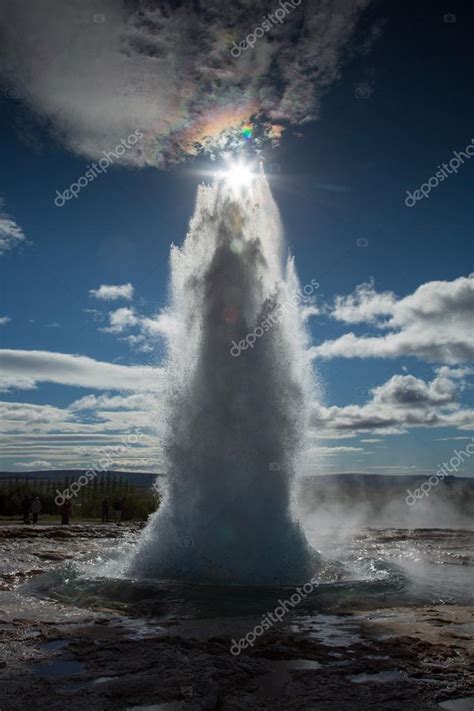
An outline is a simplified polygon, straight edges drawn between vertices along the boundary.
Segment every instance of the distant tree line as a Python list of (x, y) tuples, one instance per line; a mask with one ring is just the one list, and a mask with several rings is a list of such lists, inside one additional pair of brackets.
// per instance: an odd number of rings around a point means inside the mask
[[(120, 505), (122, 520), (144, 520), (158, 508), (160, 498), (155, 489), (136, 486), (121, 476), (104, 472), (78, 491), (78, 495), (71, 498), (72, 506), (72, 519), (102, 518), (102, 501), (109, 499), (111, 514), (115, 506)], [(66, 475), (64, 480), (34, 479), (20, 475), (7, 479), (0, 479), (0, 516), (21, 516), (22, 502), (25, 496), (32, 498), (39, 496), (41, 503), (41, 515), (59, 515), (59, 509), (54, 500), (58, 493), (67, 489), (76, 478)]]

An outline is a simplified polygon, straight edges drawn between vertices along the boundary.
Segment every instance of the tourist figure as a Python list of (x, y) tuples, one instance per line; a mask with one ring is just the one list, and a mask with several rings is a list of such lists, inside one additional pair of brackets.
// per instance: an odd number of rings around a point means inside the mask
[(70, 500), (71, 499), (66, 499), (61, 507), (61, 524), (64, 525), (69, 525), (69, 519), (72, 509), (72, 504)]
[(35, 496), (31, 504), (31, 511), (33, 518), (33, 524), (37, 524), (38, 522), (38, 518), (39, 514), (41, 511), (41, 502), (38, 496)]
[(120, 499), (120, 507), (121, 505), (120, 512), (120, 521), (124, 520), (127, 516), (127, 507), (126, 503), (124, 499)]
[(107, 498), (103, 500), (102, 505), (102, 521), (103, 523), (107, 523), (109, 522), (109, 518), (110, 504), (109, 500)]
[(25, 495), (23, 498), (22, 503), (22, 508), (23, 522), (26, 524), (30, 523), (29, 522), (29, 517), (31, 509), (31, 501), (29, 496)]
[(117, 499), (114, 503), (114, 516), (116, 523), (120, 523), (121, 522), (122, 514), (122, 501)]

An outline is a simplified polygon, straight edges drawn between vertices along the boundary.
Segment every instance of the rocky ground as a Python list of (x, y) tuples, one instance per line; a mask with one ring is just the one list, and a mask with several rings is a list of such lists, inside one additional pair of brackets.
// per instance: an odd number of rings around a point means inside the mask
[(235, 657), (230, 654), (230, 638), (249, 630), (255, 623), (249, 619), (188, 621), (166, 620), (150, 625), (106, 609), (93, 611), (66, 606), (47, 598), (30, 597), (18, 591), (18, 584), (66, 559), (115, 545), (127, 528), (112, 526), (35, 527), (0, 527), (0, 711), (14, 711), (27, 708), (80, 711), (135, 709), (173, 709), (237, 711), (241, 709), (332, 710), (386, 709), (396, 711), (415, 708), (425, 711), (443, 708), (473, 711), (474, 698), (459, 705), (439, 706), (444, 701), (472, 697), (474, 686), (473, 643), (474, 609), (457, 605), (380, 609), (364, 612), (347, 610), (342, 614), (292, 618), (291, 623), (274, 628), (258, 639), (254, 647)]

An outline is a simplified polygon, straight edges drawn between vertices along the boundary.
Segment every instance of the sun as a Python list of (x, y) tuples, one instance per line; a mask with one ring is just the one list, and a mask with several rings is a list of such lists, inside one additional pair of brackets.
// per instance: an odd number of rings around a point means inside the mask
[(229, 186), (235, 190), (240, 190), (241, 188), (249, 186), (254, 179), (255, 175), (250, 166), (240, 162), (232, 164), (227, 171), (224, 172), (224, 177)]

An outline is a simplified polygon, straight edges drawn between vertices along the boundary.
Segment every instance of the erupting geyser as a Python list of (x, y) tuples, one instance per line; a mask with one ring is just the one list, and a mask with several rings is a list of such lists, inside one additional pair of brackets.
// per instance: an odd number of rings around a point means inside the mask
[(317, 554), (311, 550), (300, 527), (291, 512), (291, 487), (297, 455), (306, 429), (309, 405), (314, 391), (312, 371), (306, 355), (307, 341), (298, 304), (303, 300), (291, 257), (286, 259), (279, 214), (264, 174), (243, 176), (240, 166), (239, 175), (231, 173), (218, 177), (213, 185), (199, 187), (195, 211), (183, 247), (171, 249), (171, 300), (168, 314), (170, 323), (165, 420), (164, 453), (168, 484), (164, 503), (150, 519), (136, 549), (126, 563), (126, 574), (138, 577), (169, 578), (244, 584), (300, 583), (310, 579)]

